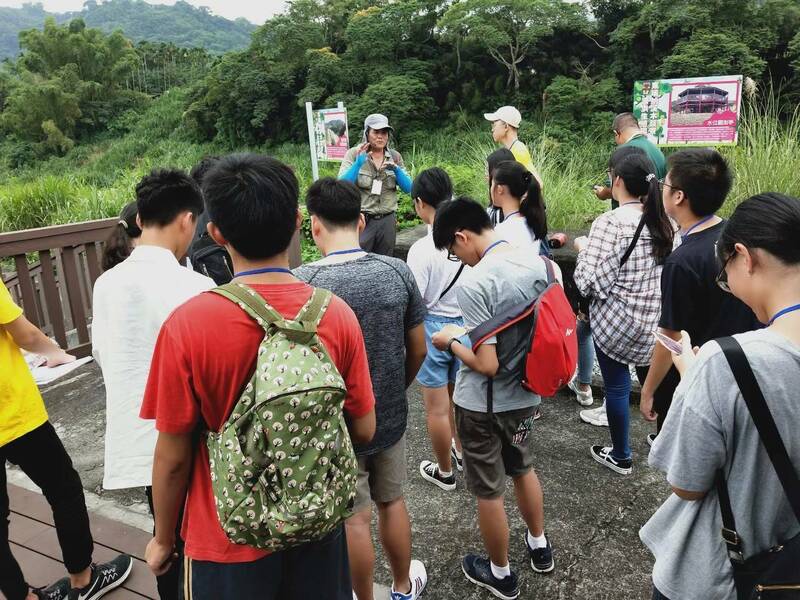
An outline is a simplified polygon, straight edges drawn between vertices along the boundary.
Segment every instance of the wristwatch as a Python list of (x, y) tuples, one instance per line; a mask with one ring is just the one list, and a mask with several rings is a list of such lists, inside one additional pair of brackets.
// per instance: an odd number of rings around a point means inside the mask
[(459, 339), (454, 337), (449, 341), (446, 348), (448, 352), (452, 354), (452, 347), (453, 343), (459, 343), (460, 345), (461, 341)]

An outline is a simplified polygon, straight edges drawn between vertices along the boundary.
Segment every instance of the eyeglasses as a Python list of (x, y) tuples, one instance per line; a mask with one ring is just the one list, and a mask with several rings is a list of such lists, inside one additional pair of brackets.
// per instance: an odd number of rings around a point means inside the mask
[[(728, 293), (732, 293), (728, 282), (726, 268), (735, 255), (735, 252), (731, 252), (722, 262), (721, 268), (715, 279), (715, 281), (719, 288)], [(720, 257), (717, 243), (715, 243), (715, 255), (717, 259), (720, 263)]]
[(453, 240), (447, 248), (447, 260), (454, 262), (460, 262), (460, 258), (453, 252), (452, 248), (456, 241), (455, 235)]
[(668, 187), (674, 190), (683, 191), (679, 188), (670, 184), (667, 184), (664, 179), (659, 179), (658, 182), (660, 190), (663, 192), (664, 187)]

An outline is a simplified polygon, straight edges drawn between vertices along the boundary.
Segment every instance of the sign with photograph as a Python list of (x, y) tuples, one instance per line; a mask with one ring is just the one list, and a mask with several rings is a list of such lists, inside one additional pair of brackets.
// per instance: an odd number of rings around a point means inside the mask
[(644, 81), (638, 81), (634, 83), (633, 113), (639, 121), (640, 127), (654, 143), (664, 146), (709, 145), (735, 145), (738, 139), (737, 132), (741, 106), (742, 86), (742, 76), (726, 76)]
[(349, 139), (347, 123), (347, 112), (344, 107), (326, 109), (318, 109), (313, 112), (316, 155), (319, 161), (342, 161), (349, 147)]

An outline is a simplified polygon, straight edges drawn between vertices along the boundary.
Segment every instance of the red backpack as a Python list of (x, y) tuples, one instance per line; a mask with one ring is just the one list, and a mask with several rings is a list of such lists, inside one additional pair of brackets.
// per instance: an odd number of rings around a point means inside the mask
[(522, 321), (530, 321), (530, 341), (520, 368), (520, 383), (527, 390), (544, 397), (552, 396), (572, 379), (577, 366), (578, 348), (576, 330), (576, 317), (562, 287), (555, 278), (553, 264), (549, 259), (542, 257), (546, 265), (548, 286), (535, 300), (522, 303), (507, 310), (473, 329), (469, 335), (474, 352), (487, 339)]

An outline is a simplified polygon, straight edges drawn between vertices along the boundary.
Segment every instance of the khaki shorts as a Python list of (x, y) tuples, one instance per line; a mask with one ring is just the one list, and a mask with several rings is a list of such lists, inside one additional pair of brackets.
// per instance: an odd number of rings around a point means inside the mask
[(358, 469), (357, 493), (354, 506), (354, 512), (359, 512), (370, 506), (370, 500), (379, 503), (391, 502), (403, 496), (404, 488), (407, 478), (406, 453), (406, 439), (404, 434), (401, 439), (391, 447), (374, 454), (358, 457)]
[(530, 434), (533, 426), (534, 407), (492, 414), (471, 411), (455, 406), (456, 427), (462, 444), (464, 472), (468, 489), (479, 498), (496, 498), (505, 492), (506, 476), (518, 477), (531, 471), (533, 463), (533, 453)]

